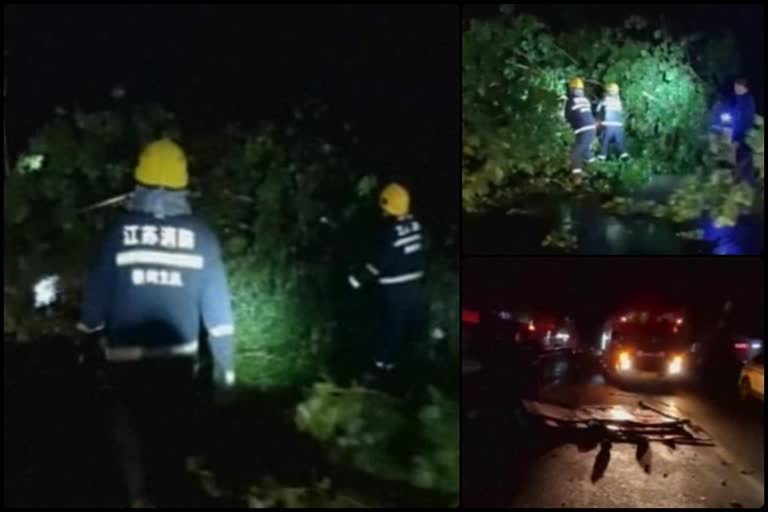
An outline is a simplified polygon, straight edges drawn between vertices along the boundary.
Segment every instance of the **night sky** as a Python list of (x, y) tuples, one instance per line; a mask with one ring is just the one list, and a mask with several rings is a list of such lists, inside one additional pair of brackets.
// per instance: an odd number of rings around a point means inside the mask
[(114, 84), (125, 84), (128, 102), (155, 101), (178, 113), (186, 126), (220, 126), (233, 121), (247, 126), (286, 115), (295, 106), (313, 98), (329, 104), (334, 120), (349, 121), (356, 127), (364, 158), (384, 164), (396, 178), (404, 176), (422, 190), (444, 192), (437, 197), (455, 199), (447, 210), (458, 212), (459, 91), (460, 83), (460, 15), (458, 6), (223, 6), (91, 6), (4, 7), (9, 89), (7, 112), (11, 148), (18, 149), (30, 132), (51, 114), (56, 105), (80, 104), (95, 108), (110, 106), (109, 92)]
[(727, 299), (732, 300), (745, 327), (762, 335), (764, 313), (763, 262), (761, 258), (672, 257), (668, 258), (640, 257), (546, 257), (484, 258), (465, 258), (462, 269), (462, 299), (464, 306), (483, 308), (501, 304), (509, 308), (537, 308), (573, 314), (578, 320), (596, 321), (626, 305), (654, 305), (689, 308), (692, 313), (700, 318), (715, 314)]
[[(662, 20), (675, 33), (682, 34), (695, 32), (714, 35), (726, 30), (731, 31), (736, 38), (742, 61), (742, 73), (750, 79), (759, 111), (764, 113), (764, 62), (765, 58), (764, 25), (764, 4), (724, 3), (717, 4), (650, 3), (642, 4), (553, 4), (547, 3), (515, 4), (517, 11), (535, 15), (547, 23), (556, 31), (593, 26), (618, 25), (631, 15), (642, 15), (651, 20)], [(498, 4), (466, 5), (463, 15), (465, 19), (489, 19), (499, 15)]]

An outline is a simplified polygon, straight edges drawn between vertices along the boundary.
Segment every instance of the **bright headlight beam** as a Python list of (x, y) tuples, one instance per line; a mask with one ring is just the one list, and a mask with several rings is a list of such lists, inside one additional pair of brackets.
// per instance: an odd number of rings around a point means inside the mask
[(627, 370), (631, 369), (632, 364), (630, 354), (627, 352), (621, 352), (619, 356), (618, 366), (620, 370)]
[(682, 356), (675, 356), (669, 364), (668, 368), (669, 374), (678, 374), (682, 372)]

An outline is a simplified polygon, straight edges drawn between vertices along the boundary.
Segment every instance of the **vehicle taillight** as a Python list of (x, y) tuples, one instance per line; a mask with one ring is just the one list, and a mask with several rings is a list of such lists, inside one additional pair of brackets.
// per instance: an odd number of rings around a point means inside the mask
[(528, 326), (528, 330), (532, 332), (535, 331), (535, 326), (533, 322), (534, 321), (529, 321)]
[(734, 344), (734, 348), (739, 349), (746, 349), (748, 348), (748, 344), (747, 343), (739, 342)]
[(479, 316), (479, 312), (475, 311), (467, 310), (462, 309), (462, 322), (470, 324), (479, 324), (480, 319)]

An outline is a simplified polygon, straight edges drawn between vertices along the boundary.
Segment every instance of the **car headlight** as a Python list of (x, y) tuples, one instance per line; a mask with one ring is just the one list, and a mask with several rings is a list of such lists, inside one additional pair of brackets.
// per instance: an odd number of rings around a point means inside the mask
[(632, 363), (631, 356), (629, 352), (624, 351), (619, 354), (618, 363), (618, 369), (623, 370), (628, 370), (632, 368)]
[(668, 373), (672, 375), (678, 374), (682, 373), (683, 367), (683, 357), (679, 355), (675, 355), (671, 360), (668, 365)]

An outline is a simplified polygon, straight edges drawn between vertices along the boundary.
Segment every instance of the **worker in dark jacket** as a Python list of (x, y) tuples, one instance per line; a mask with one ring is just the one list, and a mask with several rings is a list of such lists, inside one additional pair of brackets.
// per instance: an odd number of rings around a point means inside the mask
[(598, 103), (596, 111), (598, 119), (598, 123), (602, 130), (600, 138), (601, 142), (600, 152), (598, 156), (599, 160), (605, 161), (608, 156), (611, 144), (615, 144), (622, 160), (629, 158), (629, 156), (625, 149), (624, 122), (624, 116), (622, 100), (619, 95), (619, 86), (615, 83), (611, 83), (607, 85), (605, 98)]
[(380, 196), (380, 205), (384, 218), (363, 268), (358, 272), (349, 276), (350, 285), (357, 289), (371, 282), (376, 288), (376, 308), (378, 321), (375, 327), (374, 366), (379, 374), (392, 372), (398, 365), (404, 344), (422, 334), (426, 329), (426, 304), (423, 280), (426, 261), (425, 257), (426, 239), (421, 224), (410, 214), (409, 193), (403, 186), (393, 183), (384, 188)]
[(228, 287), (217, 238), (201, 220), (192, 215), (185, 192), (188, 182), (186, 159), (180, 147), (166, 139), (148, 145), (142, 153), (135, 175), (137, 185), (125, 211), (108, 230), (85, 283), (80, 330), (90, 334), (101, 333), (108, 385), (114, 390), (113, 420), (131, 502), (134, 507), (146, 506), (149, 495), (163, 492), (165, 481), (158, 493), (148, 489), (143, 467), (156, 469), (159, 475), (180, 475), (192, 425), (194, 374), (203, 324), (214, 362), (214, 378), (220, 388), (231, 388), (234, 383), (234, 325)]
[(749, 90), (747, 80), (739, 77), (734, 83), (734, 94), (729, 97), (722, 97), (714, 106), (711, 113), (710, 136), (710, 148), (712, 152), (720, 155), (724, 161), (733, 166), (737, 171), (740, 177), (750, 182), (754, 179), (754, 167), (752, 150), (749, 146), (747, 139), (755, 124), (755, 101)]
[(755, 122), (756, 109), (754, 97), (749, 91), (747, 79), (740, 78), (734, 81), (734, 99), (733, 112), (734, 116), (733, 131), (733, 140), (737, 143), (744, 143), (751, 129), (753, 129)]
[(565, 105), (564, 115), (574, 132), (575, 138), (570, 157), (573, 174), (582, 174), (584, 162), (592, 163), (595, 159), (592, 154), (591, 146), (596, 134), (596, 125), (589, 99), (585, 97), (583, 80), (575, 77), (569, 84), (569, 95)]
[(754, 128), (756, 111), (755, 101), (753, 96), (749, 91), (747, 79), (739, 78), (734, 83), (734, 101), (733, 112), (734, 116), (733, 131), (733, 143), (734, 145), (736, 166), (741, 178), (749, 182), (754, 182), (755, 174), (753, 156), (753, 151), (747, 141), (750, 131)]

